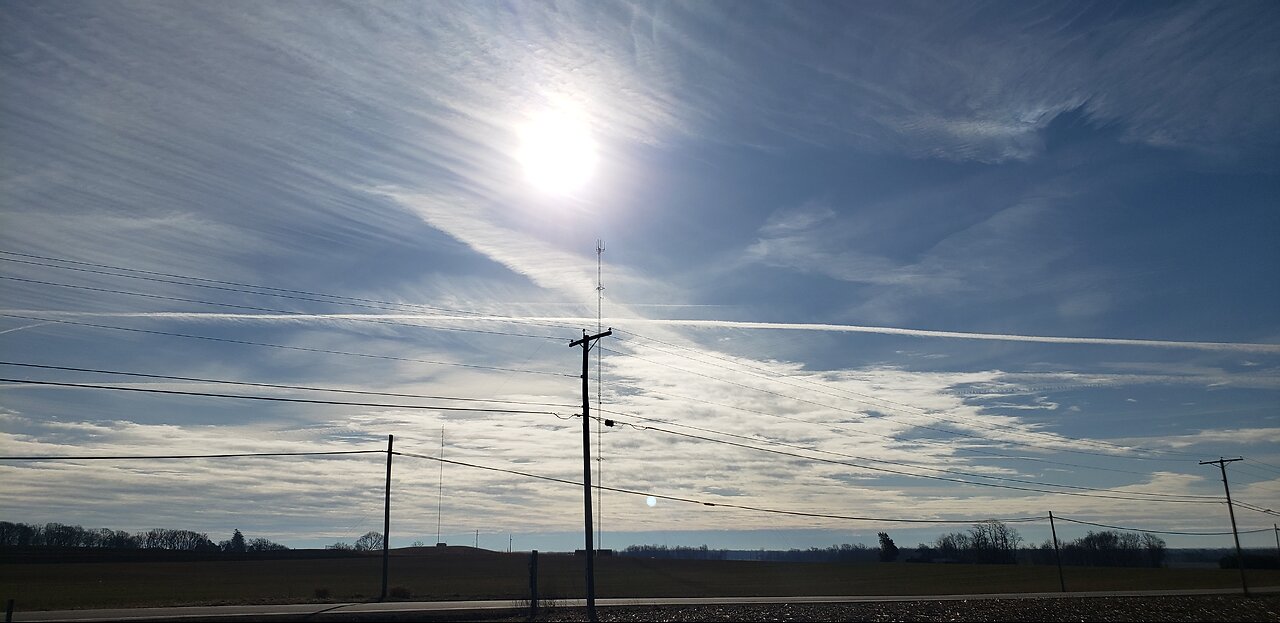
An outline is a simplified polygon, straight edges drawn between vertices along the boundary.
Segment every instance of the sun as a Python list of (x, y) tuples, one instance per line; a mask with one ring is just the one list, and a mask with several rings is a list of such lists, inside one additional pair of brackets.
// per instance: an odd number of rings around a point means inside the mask
[(588, 125), (582, 116), (565, 110), (547, 111), (534, 117), (521, 130), (518, 158), (529, 181), (543, 191), (558, 194), (567, 194), (581, 189), (592, 176), (598, 159), (595, 143)]

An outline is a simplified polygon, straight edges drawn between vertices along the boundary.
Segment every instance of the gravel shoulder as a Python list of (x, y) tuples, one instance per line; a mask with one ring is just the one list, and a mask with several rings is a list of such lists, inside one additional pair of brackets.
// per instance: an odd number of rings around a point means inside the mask
[[(952, 621), (958, 622), (1003, 621), (1173, 621), (1178, 622), (1219, 621), (1280, 622), (1280, 595), (1245, 597), (1241, 595), (1052, 598), (1036, 599), (917, 600), (850, 603), (663, 606), (616, 606), (599, 608), (599, 620), (623, 622), (806, 621)], [(306, 620), (353, 621), (445, 621), (479, 620), (507, 622), (530, 621), (527, 616), (505, 613), (433, 615), (418, 613), (381, 613), (377, 616), (335, 613), (311, 616)], [(543, 610), (534, 621), (547, 622), (570, 622), (587, 621), (585, 608), (558, 607)]]

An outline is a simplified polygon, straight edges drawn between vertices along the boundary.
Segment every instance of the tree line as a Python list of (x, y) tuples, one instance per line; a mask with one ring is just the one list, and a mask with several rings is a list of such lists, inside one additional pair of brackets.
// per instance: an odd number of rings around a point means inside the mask
[[(354, 551), (370, 551), (383, 549), (383, 539), (382, 534), (376, 531), (369, 531), (357, 539), (354, 544), (349, 544), (345, 542), (337, 542), (331, 545), (324, 546), (326, 550)], [(416, 541), (413, 546), (421, 546), (422, 542)]]
[[(1085, 536), (1070, 542), (1059, 544), (1062, 564), (1085, 566), (1164, 567), (1167, 550), (1165, 540), (1148, 533), (1136, 533), (1107, 530), (1098, 532), (1091, 531)], [(1054, 559), (1053, 543), (1047, 540), (1033, 552), (1032, 561), (1042, 564), (1051, 564)]]
[[(1023, 547), (1024, 540), (1017, 530), (1000, 521), (990, 520), (973, 524), (968, 530), (943, 534), (930, 544), (922, 543), (913, 548), (899, 548), (886, 531), (878, 533), (879, 549), (860, 544), (845, 544), (824, 548), (755, 551), (710, 549), (705, 545), (697, 547), (654, 545), (632, 545), (621, 551), (622, 556), (671, 559), (723, 560), (727, 559), (798, 562), (893, 562), (901, 558), (908, 562), (991, 564), (1055, 564), (1056, 559), (1052, 541), (1037, 546)], [(1086, 536), (1060, 545), (1062, 564), (1084, 566), (1164, 566), (1167, 546), (1163, 540), (1148, 533), (1109, 531), (1089, 532)]]
[(142, 532), (131, 533), (123, 530), (84, 528), (78, 525), (68, 525), (59, 523), (31, 524), (0, 521), (0, 547), (152, 549), (183, 551), (241, 553), (286, 550), (290, 548), (265, 538), (246, 539), (237, 528), (228, 539), (216, 543), (205, 533), (188, 530), (157, 528)]
[(773, 550), (746, 550), (712, 549), (705, 545), (698, 546), (630, 545), (618, 554), (624, 556), (663, 559), (708, 560), (748, 560), (782, 562), (869, 562), (877, 559), (878, 551), (863, 544), (841, 544), (823, 548), (813, 547), (805, 549)]

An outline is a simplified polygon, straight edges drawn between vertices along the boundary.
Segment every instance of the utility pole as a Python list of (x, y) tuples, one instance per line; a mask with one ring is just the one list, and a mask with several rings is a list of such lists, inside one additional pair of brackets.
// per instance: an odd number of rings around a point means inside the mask
[(1049, 511), (1049, 518), (1051, 525), (1051, 532), (1053, 540), (1055, 555), (1060, 583), (1060, 588), (1062, 592), (1066, 592), (1062, 563), (1058, 539), (1056, 535), (1056, 529), (1053, 516), (1051, 511)]
[(592, 342), (612, 334), (612, 329), (590, 336), (584, 331), (581, 339), (570, 342), (569, 347), (582, 346), (582, 402), (584, 469), (584, 506), (587, 603), (589, 621), (598, 621), (595, 606), (594, 553), (592, 517), (590, 445), (590, 428), (589, 359), (589, 352)]
[(1228, 508), (1232, 526), (1232, 530), (1237, 558), (1238, 567), (1240, 572), (1242, 587), (1244, 593), (1247, 597), (1249, 594), (1244, 567), (1244, 560), (1238, 537), (1238, 532), (1225, 469), (1226, 463), (1244, 460), (1241, 458), (1225, 459), (1221, 457), (1215, 461), (1200, 461), (1199, 465), (1215, 464), (1220, 467)]
[(384, 507), (383, 553), (382, 570), (381, 601), (386, 601), (388, 594), (389, 540), (390, 508), (393, 448), (394, 435), (388, 435), (388, 439)]

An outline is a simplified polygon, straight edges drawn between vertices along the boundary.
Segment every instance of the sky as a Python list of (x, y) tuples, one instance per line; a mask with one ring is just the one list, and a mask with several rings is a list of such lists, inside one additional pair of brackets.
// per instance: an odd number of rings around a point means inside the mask
[[(1280, 121), (1280, 6), (1273, 2), (933, 3), (897, 2), (17, 2), (0, 4), (0, 431), (2, 520), (139, 530), (166, 526), (315, 547), (381, 530), (387, 435), (395, 437), (391, 545), (425, 542), (564, 551), (583, 547), (582, 350), (569, 342), (612, 327), (589, 353), (591, 401), (589, 418), (598, 545), (663, 544), (755, 549), (875, 542), (879, 530), (908, 547), (988, 518), (1008, 520), (1031, 545), (1049, 538), (1049, 511), (1064, 541), (1107, 526), (1155, 531), (1173, 547), (1230, 547), (1230, 523), (1216, 459), (1225, 457), (1243, 545), (1272, 548), (1280, 498)], [(355, 455), (123, 460), (17, 460), (13, 457), (134, 456), (373, 450)]]

